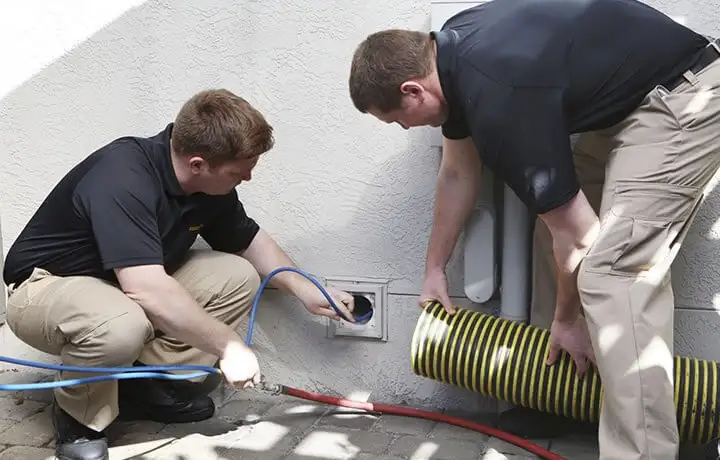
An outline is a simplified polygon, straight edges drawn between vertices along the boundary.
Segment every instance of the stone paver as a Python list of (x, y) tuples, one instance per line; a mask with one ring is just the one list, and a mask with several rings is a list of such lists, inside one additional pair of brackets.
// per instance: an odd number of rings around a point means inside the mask
[[(507, 454), (525, 456), (533, 456), (530, 453), (518, 446), (497, 438), (492, 438), (487, 443), (488, 450), (489, 450), (503, 454)], [(551, 442), (550, 440), (538, 439), (529, 439), (529, 441), (541, 447), (546, 449), (550, 448)]]
[(484, 443), (478, 442), (446, 438), (430, 438), (410, 435), (406, 435), (401, 437), (392, 445), (389, 453), (402, 458), (421, 459), (454, 460), (477, 460), (485, 449)]
[(406, 460), (401, 457), (399, 457), (388, 455), (378, 455), (374, 454), (360, 453), (353, 460)]
[(12, 446), (0, 452), (0, 460), (54, 460), (55, 458), (53, 449), (24, 446)]
[(373, 427), (374, 430), (383, 432), (401, 434), (405, 434), (428, 435), (433, 429), (437, 423), (436, 421), (408, 417), (389, 415), (383, 415)]
[(436, 423), (432, 430), (430, 431), (429, 435), (431, 438), (444, 439), (463, 440), (478, 443), (485, 443), (489, 438), (487, 435), (465, 428), (445, 423)]
[(370, 430), (376, 423), (380, 419), (379, 415), (369, 414), (367, 412), (344, 408), (333, 408), (320, 419), (318, 423), (320, 426), (331, 427), (340, 429), (363, 430)]
[(47, 410), (42, 412), (31, 415), (20, 423), (16, 423), (0, 433), (0, 444), (11, 445), (20, 445), (38, 447), (42, 447), (52, 440), (54, 433), (49, 411)]
[(492, 448), (490, 448), (480, 456), (480, 460), (534, 460), (538, 458), (535, 456), (531, 456), (531, 454), (519, 455), (504, 453), (498, 451)]
[(24, 420), (29, 416), (43, 411), (47, 405), (47, 403), (27, 400), (11, 396), (8, 396), (0, 398), (0, 417), (3, 419), (10, 420), (14, 422), (18, 422)]
[(550, 443), (551, 450), (569, 459), (588, 460), (593, 458), (597, 460), (598, 452), (597, 437), (586, 435), (576, 435), (565, 439), (552, 440)]
[(336, 458), (340, 459), (351, 458), (356, 458), (357, 454), (362, 453), (372, 454), (376, 456), (385, 454), (395, 439), (394, 436), (383, 433), (364, 431), (352, 431), (348, 432), (328, 430), (318, 427), (307, 434), (293, 450), (292, 454), (288, 458), (316, 457), (321, 454), (321, 458)]
[(232, 454), (239, 458), (252, 458), (273, 460), (283, 458), (291, 453), (293, 448), (304, 438), (297, 433), (302, 431), (293, 426), (272, 421), (263, 421), (258, 423), (238, 428), (238, 432), (234, 440), (224, 446), (223, 453)]
[(241, 424), (250, 421), (250, 422), (259, 420), (262, 415), (278, 404), (278, 400), (268, 399), (261, 399), (257, 400), (247, 399), (242, 400), (231, 400), (224, 404), (218, 411), (217, 416), (223, 420), (235, 424)]

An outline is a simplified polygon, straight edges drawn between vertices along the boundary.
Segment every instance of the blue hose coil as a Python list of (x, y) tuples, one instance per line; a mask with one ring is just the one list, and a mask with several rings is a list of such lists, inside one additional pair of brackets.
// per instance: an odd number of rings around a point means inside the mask
[[(211, 374), (221, 373), (219, 369), (211, 366), (191, 365), (179, 365), (124, 367), (96, 367), (74, 366), (37, 362), (4, 356), (0, 356), (0, 361), (23, 366), (59, 371), (64, 371), (98, 373), (109, 373), (103, 375), (47, 382), (12, 384), (0, 384), (0, 391), (16, 391), (50, 389), (84, 384), (102, 381), (144, 378), (156, 378), (170, 380), (187, 380)], [(313, 277), (309, 273), (294, 267), (281, 267), (272, 271), (261, 283), (252, 303), (246, 340), (246, 345), (250, 347), (256, 314), (260, 298), (269, 280), (279, 273), (287, 271), (298, 273), (313, 283), (323, 294), (336, 313), (342, 318), (343, 315), (325, 288)], [(355, 317), (353, 322), (362, 323), (372, 316), (372, 311), (364, 315)], [(176, 375), (165, 373), (172, 371), (196, 371), (192, 373)]]

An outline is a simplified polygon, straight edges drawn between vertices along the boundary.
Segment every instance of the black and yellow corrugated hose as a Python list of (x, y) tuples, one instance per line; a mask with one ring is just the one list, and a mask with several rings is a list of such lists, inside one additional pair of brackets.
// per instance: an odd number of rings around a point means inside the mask
[[(566, 353), (551, 367), (544, 363), (549, 349), (549, 330), (461, 308), (451, 317), (439, 302), (428, 302), (416, 324), (411, 345), (411, 364), (414, 373), (444, 383), (460, 387), (516, 405), (588, 422), (597, 422), (600, 411), (603, 390), (598, 372), (591, 366), (582, 378), (578, 378), (574, 362)], [(675, 401), (680, 436), (683, 443), (703, 444), (720, 435), (720, 421), (718, 407), (718, 379), (720, 363), (686, 357), (674, 357)]]

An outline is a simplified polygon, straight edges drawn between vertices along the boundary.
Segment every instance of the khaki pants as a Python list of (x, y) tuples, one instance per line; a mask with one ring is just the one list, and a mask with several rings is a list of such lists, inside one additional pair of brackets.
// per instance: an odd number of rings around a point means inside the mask
[[(673, 366), (674, 300), (670, 276), (671, 265), (720, 165), (720, 63), (719, 59), (697, 74), (686, 73), (684, 83), (669, 94), (660, 87), (651, 92), (634, 112), (618, 125), (603, 131), (581, 134), (574, 148), (576, 166), (584, 191), (601, 218), (601, 232), (579, 269), (578, 287), (602, 379), (604, 394), (599, 426), (600, 460), (638, 459), (671, 460), (677, 457), (679, 439), (674, 401)], [(552, 254), (552, 242), (547, 228), (538, 219), (534, 236), (534, 253), (532, 313), (534, 326), (549, 327), (555, 306), (555, 264)]]
[[(47, 353), (60, 356), (63, 364), (75, 366), (130, 366), (137, 360), (147, 365), (179, 365), (188, 364), (214, 366), (218, 358), (166, 336), (155, 337), (154, 328), (139, 305), (126, 296), (114, 285), (96, 278), (79, 276), (59, 277), (37, 268), (29, 279), (14, 289), (8, 299), (7, 312), (7, 325), (20, 339), (32, 347)], [(248, 261), (235, 255), (205, 250), (192, 252), (185, 264), (173, 275), (210, 315), (236, 329), (249, 310), (260, 282), (258, 273)], [(118, 401), (117, 380), (55, 389), (55, 396), (59, 405), (79, 422), (98, 431), (105, 429), (118, 415)], [(90, 373), (62, 372), (59, 378), (69, 379), (95, 375)]]

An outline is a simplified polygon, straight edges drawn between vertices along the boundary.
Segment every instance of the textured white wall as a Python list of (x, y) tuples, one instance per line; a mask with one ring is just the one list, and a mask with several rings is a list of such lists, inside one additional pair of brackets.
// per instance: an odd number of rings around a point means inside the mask
[[(7, 45), (2, 61), (12, 71), (0, 77), (0, 151), (5, 155), (0, 175), (3, 248), (7, 249), (47, 192), (68, 169), (96, 148), (115, 137), (130, 134), (153, 134), (164, 127), (189, 95), (207, 87), (226, 87), (245, 97), (264, 112), (276, 128), (277, 146), (259, 165), (253, 181), (239, 189), (249, 212), (278, 239), (300, 266), (320, 276), (382, 277), (391, 279), (389, 342), (383, 344), (326, 340), (324, 324), (306, 313), (299, 304), (269, 292), (261, 310), (256, 337), (267, 375), (292, 385), (343, 392), (366, 391), (376, 400), (465, 407), (485, 404), (479, 397), (411, 375), (409, 367), (409, 342), (418, 312), (414, 296), (419, 292), (439, 154), (428, 147), (429, 132), (419, 129), (406, 132), (355, 112), (346, 89), (350, 54), (359, 41), (369, 32), (388, 27), (429, 28), (429, 1), (344, 0), (333, 2), (311, 0), (277, 1), (189, 0), (185, 2), (125, 0), (106, 3), (79, 1), (12, 7), (24, 10), (1, 15), (0, 30)], [(716, 222), (720, 201), (715, 195), (704, 209), (675, 268), (678, 305), (678, 352), (720, 359), (715, 345), (718, 316), (713, 310), (720, 287)], [(717, 0), (667, 1), (655, 5), (704, 33), (717, 33)], [(454, 295), (462, 297), (462, 278), (457, 257), (450, 272)]]

